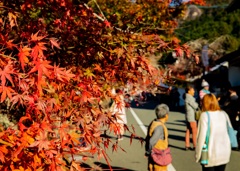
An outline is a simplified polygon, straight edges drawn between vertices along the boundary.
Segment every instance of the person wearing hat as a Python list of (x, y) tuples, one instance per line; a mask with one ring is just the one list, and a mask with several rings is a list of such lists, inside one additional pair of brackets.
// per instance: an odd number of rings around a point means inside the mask
[[(145, 156), (148, 157), (148, 170), (151, 171), (167, 171), (167, 166), (161, 166), (156, 164), (151, 157), (151, 152), (153, 148), (154, 147), (159, 148), (165, 146), (165, 147), (168, 146), (168, 131), (165, 125), (166, 121), (167, 122), (169, 114), (169, 107), (165, 104), (162, 103), (155, 108), (156, 119), (153, 120), (150, 124), (148, 128), (148, 133), (146, 138), (145, 141), (146, 142), (145, 147), (146, 153), (145, 151)], [(164, 142), (163, 144), (163, 140), (167, 140)]]
[(210, 94), (209, 87), (209, 86), (208, 82), (203, 79), (202, 82), (201, 87), (202, 85), (202, 88), (199, 93), (200, 99), (202, 100), (205, 94)]

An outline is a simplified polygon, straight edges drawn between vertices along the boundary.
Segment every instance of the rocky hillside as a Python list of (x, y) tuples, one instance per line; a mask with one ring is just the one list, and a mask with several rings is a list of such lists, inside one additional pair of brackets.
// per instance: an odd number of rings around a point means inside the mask
[[(192, 5), (189, 6), (187, 10), (183, 21), (180, 21), (180, 25), (176, 33), (182, 41), (182, 43), (188, 44), (193, 54), (190, 58), (183, 57), (179, 58), (175, 64), (169, 66), (172, 70), (172, 74), (175, 74), (175, 77), (182, 79), (186, 79), (190, 80), (202, 74), (204, 68), (201, 59), (201, 53), (204, 45), (208, 45), (208, 49), (209, 63), (210, 67), (214, 67), (215, 63), (214, 61), (220, 58), (224, 55), (233, 51), (237, 50), (240, 46), (240, 9), (236, 9), (227, 11), (226, 9), (230, 9), (230, 7), (226, 4), (227, 0), (218, 1), (216, 0), (214, 6), (201, 7)], [(233, 4), (238, 1), (234, 1), (230, 3), (232, 7)], [(195, 62), (197, 58), (199, 62)], [(216, 3), (220, 3), (219, 5)]]

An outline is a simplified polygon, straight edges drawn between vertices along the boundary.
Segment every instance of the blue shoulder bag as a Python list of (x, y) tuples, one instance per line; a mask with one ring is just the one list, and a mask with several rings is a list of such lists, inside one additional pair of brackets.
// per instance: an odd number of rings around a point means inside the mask
[(201, 157), (200, 163), (204, 165), (208, 164), (208, 145), (210, 133), (210, 117), (208, 111), (206, 111), (208, 118), (208, 125), (206, 139), (204, 144), (202, 148)]
[(237, 135), (237, 131), (232, 128), (234, 127), (230, 127), (229, 121), (226, 116), (227, 126), (228, 133), (230, 140), (232, 149), (233, 148), (237, 148), (238, 146)]

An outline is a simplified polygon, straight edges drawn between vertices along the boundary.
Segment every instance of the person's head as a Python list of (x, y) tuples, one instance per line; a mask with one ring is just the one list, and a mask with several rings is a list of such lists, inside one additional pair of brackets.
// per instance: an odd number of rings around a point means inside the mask
[(217, 99), (215, 95), (211, 93), (212, 94), (208, 94), (204, 95), (203, 99), (202, 100), (202, 111), (215, 111), (220, 110), (220, 107)]
[(233, 93), (237, 92), (232, 88), (228, 88), (230, 89), (228, 90), (230, 94)]
[(232, 88), (229, 88), (229, 92), (230, 100), (237, 100), (238, 98), (237, 92)]
[(208, 90), (209, 89), (209, 85), (208, 82), (203, 79), (202, 82), (201, 86), (205, 89)]
[(169, 113), (169, 107), (165, 104), (161, 104), (159, 105), (155, 108), (155, 112), (157, 119), (160, 119), (167, 118)]
[(194, 86), (188, 85), (185, 89), (185, 93), (187, 93), (193, 96), (194, 96), (195, 91), (193, 87)]

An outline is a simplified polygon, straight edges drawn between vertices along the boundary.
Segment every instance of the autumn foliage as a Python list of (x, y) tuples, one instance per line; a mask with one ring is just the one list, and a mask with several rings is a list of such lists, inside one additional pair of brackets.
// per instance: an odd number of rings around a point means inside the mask
[[(111, 92), (113, 88), (129, 86), (133, 93), (135, 89), (145, 89), (151, 85), (157, 84), (162, 74), (151, 64), (150, 57), (164, 51), (179, 48), (178, 42), (174, 39), (165, 40), (159, 35), (149, 31), (139, 32), (135, 29), (127, 32), (123, 26), (127, 24), (123, 22), (122, 26), (116, 24), (108, 19), (99, 11), (95, 11), (82, 1), (72, 0), (21, 0), (17, 1), (11, 0), (0, 0), (0, 88), (1, 114), (6, 115), (11, 122), (11, 126), (1, 125), (0, 140), (0, 169), (6, 171), (10, 170), (17, 171), (42, 171), (83, 170), (73, 157), (77, 155), (84, 156), (90, 154), (108, 159), (105, 153), (104, 147), (108, 147), (110, 143), (117, 145), (111, 140), (100, 136), (104, 128), (116, 133), (118, 129), (115, 124), (117, 116), (112, 114), (109, 110), (104, 109), (101, 102), (110, 97), (119, 104), (119, 98)], [(135, 19), (139, 20), (138, 14)], [(163, 7), (167, 10), (167, 6)]]

